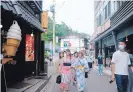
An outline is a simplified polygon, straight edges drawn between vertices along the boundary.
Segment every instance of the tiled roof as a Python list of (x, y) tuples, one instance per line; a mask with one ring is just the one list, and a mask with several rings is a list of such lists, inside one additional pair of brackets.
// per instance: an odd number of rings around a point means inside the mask
[[(13, 11), (14, 14), (19, 14), (23, 15), (21, 16), (24, 20), (28, 22), (39, 30), (43, 32), (44, 32), (44, 30), (41, 26), (41, 24), (39, 20), (39, 19), (36, 18), (35, 15), (34, 15), (19, 3), (18, 2), (15, 4), (14, 4), (10, 1), (2, 1), (1, 4), (4, 9), (11, 11)], [(21, 2), (23, 2), (22, 0)]]

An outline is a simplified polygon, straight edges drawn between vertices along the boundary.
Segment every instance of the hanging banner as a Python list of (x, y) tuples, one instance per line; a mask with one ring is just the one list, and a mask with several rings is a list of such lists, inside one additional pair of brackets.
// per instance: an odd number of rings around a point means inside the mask
[(41, 15), (41, 24), (43, 29), (47, 29), (48, 27), (48, 12), (47, 11), (43, 11)]
[(34, 61), (34, 36), (32, 36), (29, 34), (27, 34), (26, 37), (26, 48), (25, 57), (25, 61)]

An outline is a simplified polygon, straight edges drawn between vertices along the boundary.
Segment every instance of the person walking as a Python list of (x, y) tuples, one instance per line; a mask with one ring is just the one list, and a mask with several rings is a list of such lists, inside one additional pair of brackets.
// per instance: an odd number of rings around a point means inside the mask
[(126, 45), (124, 41), (125, 40), (120, 40), (119, 43), (119, 47), (118, 45), (119, 49), (119, 50), (114, 53), (112, 59), (111, 63), (112, 61), (112, 76), (111, 80), (114, 81), (116, 78), (116, 83), (118, 92), (127, 92), (128, 78), (128, 65), (132, 64), (130, 62), (129, 54), (125, 51), (125, 49)]
[(67, 48), (66, 53), (64, 53), (64, 58), (62, 62), (61, 61), (60, 66), (61, 80), (60, 87), (62, 91), (63, 92), (68, 92), (69, 91), (69, 87), (72, 80), (72, 76), (71, 67), (71, 62), (72, 64), (71, 59), (71, 54), (69, 48), (68, 50)]
[(98, 71), (99, 75), (102, 75), (103, 73), (103, 58), (101, 54), (99, 54), (98, 59)]
[(88, 64), (85, 58), (84, 57), (82, 52), (79, 52), (78, 57), (79, 57), (78, 60), (73, 63), (72, 66), (76, 71), (77, 87), (79, 92), (83, 92), (84, 91), (85, 83), (85, 73), (89, 68), (88, 69)]
[(133, 92), (133, 55), (132, 55), (130, 50), (128, 51), (131, 63), (130, 67), (131, 66), (132, 67), (128, 69), (129, 74), (129, 78), (127, 79), (129, 79), (128, 84), (127, 92)]
[(59, 55), (59, 59), (55, 62), (56, 68), (56, 72), (59, 73), (61, 73), (59, 71), (59, 67), (61, 63), (62, 61), (63, 63), (64, 56), (64, 52), (60, 52)]
[(89, 68), (89, 71), (91, 71), (93, 62), (91, 58), (92, 57), (86, 54), (85, 59), (87, 60)]
[[(76, 79), (76, 73), (75, 69), (72, 69), (73, 79), (73, 85), (76, 85), (77, 84)], [(72, 64), (78, 60), (78, 52), (74, 52), (74, 56), (72, 60)]]

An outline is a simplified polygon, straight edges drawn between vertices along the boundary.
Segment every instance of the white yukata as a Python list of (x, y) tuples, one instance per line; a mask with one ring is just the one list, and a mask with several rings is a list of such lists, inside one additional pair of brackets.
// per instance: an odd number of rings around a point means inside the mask
[(78, 90), (79, 92), (84, 90), (85, 84), (85, 71), (89, 69), (88, 64), (85, 58), (80, 59), (82, 58), (80, 58), (72, 64), (72, 67), (74, 67), (76, 71), (76, 75), (77, 83)]

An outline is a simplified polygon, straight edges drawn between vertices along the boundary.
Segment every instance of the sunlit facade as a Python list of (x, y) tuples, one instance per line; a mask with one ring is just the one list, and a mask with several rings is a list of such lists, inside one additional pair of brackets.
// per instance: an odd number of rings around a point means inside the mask
[(83, 50), (85, 49), (85, 43), (84, 38), (82, 38), (78, 36), (67, 36), (61, 39), (61, 41), (60, 48), (61, 46), (61, 51), (63, 51), (67, 49), (70, 49), (72, 54), (73, 53), (75, 53), (73, 52)]
[(120, 39), (125, 39), (126, 42), (127, 40), (127, 49), (130, 49), (132, 52), (133, 45), (131, 45), (131, 42), (133, 38), (133, 26), (132, 28), (133, 22), (133, 1), (95, 1), (94, 5), (95, 7), (94, 17), (95, 19), (95, 33), (94, 31), (93, 35), (91, 39), (91, 42), (94, 43), (95, 47), (95, 58), (97, 58), (99, 54), (102, 54), (104, 56), (105, 66), (107, 62), (107, 60), (112, 58), (112, 55), (118, 48), (117, 44)]

